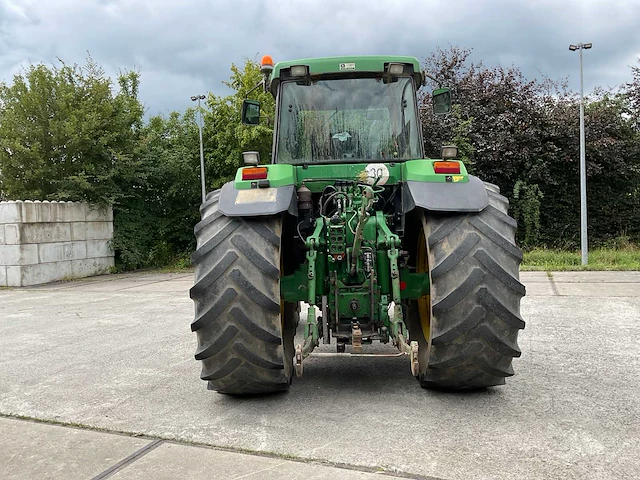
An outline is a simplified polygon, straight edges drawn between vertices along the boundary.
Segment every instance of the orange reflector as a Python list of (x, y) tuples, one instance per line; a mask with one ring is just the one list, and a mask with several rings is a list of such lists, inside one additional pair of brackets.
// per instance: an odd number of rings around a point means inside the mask
[(242, 180), (259, 180), (267, 178), (268, 170), (266, 167), (249, 167), (247, 168), (243, 168), (242, 173)]
[(269, 65), (272, 66), (274, 65), (272, 58), (270, 55), (264, 55), (261, 60), (261, 66)]
[(434, 167), (435, 174), (460, 174), (460, 163), (453, 161), (437, 161), (433, 163)]

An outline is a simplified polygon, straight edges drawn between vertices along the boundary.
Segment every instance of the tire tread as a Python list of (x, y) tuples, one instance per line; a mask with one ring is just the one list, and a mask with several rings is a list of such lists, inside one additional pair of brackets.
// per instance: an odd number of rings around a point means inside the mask
[[(513, 375), (512, 359), (521, 355), (517, 342), (518, 331), (526, 326), (520, 315), (520, 300), (526, 293), (525, 287), (519, 280), (519, 267), (523, 254), (515, 243), (516, 222), (507, 214), (508, 200), (497, 192), (488, 189), (490, 204), (483, 212), (462, 215), (456, 214), (446, 217), (441, 214), (425, 214), (425, 235), (427, 239), (429, 264), (434, 266), (431, 270), (431, 336), (424, 363), (421, 356), (421, 373), (418, 378), (423, 387), (441, 389), (472, 389), (505, 384), (505, 378)], [(412, 320), (415, 326), (417, 313), (413, 313)]]
[(285, 352), (292, 351), (294, 347), (285, 348), (279, 296), (280, 232), (282, 220), (278, 217), (260, 217), (256, 218), (226, 217), (218, 209), (219, 191), (209, 193), (201, 208), (202, 219), (194, 229), (198, 247), (192, 258), (196, 268), (196, 281), (189, 294), (194, 301), (196, 313), (191, 328), (199, 339), (194, 357), (202, 363), (201, 378), (208, 382), (208, 388), (225, 394), (240, 395), (262, 394), (288, 390), (291, 377), (291, 368), (284, 368), (293, 360), (285, 358)]

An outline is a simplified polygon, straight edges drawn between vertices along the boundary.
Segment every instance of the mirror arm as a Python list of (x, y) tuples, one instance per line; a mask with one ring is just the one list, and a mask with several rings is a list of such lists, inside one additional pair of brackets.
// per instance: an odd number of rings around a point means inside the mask
[(260, 87), (264, 85), (265, 85), (265, 81), (263, 80), (256, 85), (248, 91), (245, 95), (245, 99), (248, 99), (250, 93), (251, 93)]
[(422, 73), (425, 78), (423, 81), (423, 86), (426, 85), (426, 78), (428, 78), (432, 80), (437, 84), (439, 88), (442, 86), (441, 82), (436, 79), (437, 78), (433, 76), (425, 71), (422, 71)]

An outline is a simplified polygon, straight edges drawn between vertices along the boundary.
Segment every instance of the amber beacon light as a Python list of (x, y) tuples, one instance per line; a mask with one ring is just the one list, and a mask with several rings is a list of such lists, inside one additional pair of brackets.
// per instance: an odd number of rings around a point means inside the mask
[(274, 67), (273, 58), (269, 55), (264, 55), (261, 60), (261, 73), (265, 74), (266, 75), (270, 74)]

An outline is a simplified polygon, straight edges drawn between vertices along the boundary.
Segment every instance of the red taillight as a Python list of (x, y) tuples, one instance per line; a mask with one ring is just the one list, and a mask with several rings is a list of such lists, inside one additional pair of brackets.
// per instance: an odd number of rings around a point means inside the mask
[(249, 167), (247, 168), (243, 168), (242, 173), (242, 180), (258, 180), (267, 179), (268, 169), (265, 167)]
[(453, 161), (437, 161), (433, 163), (434, 167), (435, 174), (460, 174), (460, 163)]

